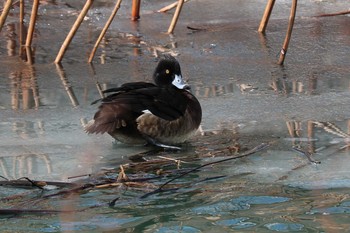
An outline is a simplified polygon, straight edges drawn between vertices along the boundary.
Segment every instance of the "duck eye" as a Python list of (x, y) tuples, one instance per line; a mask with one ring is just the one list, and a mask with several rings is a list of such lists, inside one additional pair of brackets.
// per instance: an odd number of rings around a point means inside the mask
[(167, 68), (165, 71), (166, 74), (169, 74), (170, 72), (169, 68), (168, 70)]

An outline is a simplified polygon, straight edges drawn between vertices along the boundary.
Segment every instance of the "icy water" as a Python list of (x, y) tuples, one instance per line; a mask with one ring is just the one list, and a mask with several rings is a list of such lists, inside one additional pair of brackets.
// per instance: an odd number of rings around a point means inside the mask
[[(0, 232), (299, 232), (350, 232), (350, 158), (349, 149), (350, 117), (350, 15), (317, 18), (312, 16), (349, 10), (349, 2), (336, 0), (300, 2), (291, 42), (284, 66), (275, 65), (284, 38), (289, 12), (289, 1), (277, 1), (265, 36), (259, 35), (257, 29), (266, 1), (219, 1), (193, 0), (186, 3), (173, 36), (165, 34), (172, 15), (154, 12), (172, 1), (142, 1), (142, 19), (134, 24), (129, 19), (130, 5), (125, 1), (97, 53), (92, 66), (86, 63), (88, 55), (114, 4), (107, 1), (95, 2), (59, 67), (53, 64), (57, 52), (81, 8), (84, 1), (44, 1), (40, 8), (32, 50), (33, 65), (20, 50), (18, 15), (18, 5), (12, 9), (0, 36), (0, 173), (2, 180), (26, 177), (32, 180), (66, 182), (61, 185), (49, 185), (43, 190), (36, 187), (14, 185), (0, 187)], [(176, 56), (182, 67), (183, 74), (201, 103), (203, 110), (203, 120), (200, 132), (179, 152), (161, 151), (151, 155), (144, 154), (145, 162), (129, 160), (149, 150), (144, 147), (130, 147), (116, 143), (107, 135), (86, 135), (82, 127), (92, 118), (97, 106), (89, 104), (100, 97), (101, 90), (132, 81), (151, 81), (151, 75), (160, 55), (167, 53)], [(269, 147), (246, 157), (204, 167), (172, 182), (166, 187), (171, 190), (144, 196), (182, 172), (200, 165), (243, 154), (262, 143), (268, 143)], [(68, 183), (74, 182), (78, 185), (98, 184), (115, 180), (121, 164), (125, 165), (128, 178), (144, 178), (150, 180), (111, 187), (95, 186), (75, 192), (58, 193), (63, 190), (72, 190)], [(32, 5), (26, 4), (26, 12), (30, 12)], [(189, 30), (187, 26), (201, 30)], [(168, 159), (180, 159), (181, 163)], [(6, 208), (15, 211), (5, 213)], [(26, 15), (26, 26), (30, 18)]]

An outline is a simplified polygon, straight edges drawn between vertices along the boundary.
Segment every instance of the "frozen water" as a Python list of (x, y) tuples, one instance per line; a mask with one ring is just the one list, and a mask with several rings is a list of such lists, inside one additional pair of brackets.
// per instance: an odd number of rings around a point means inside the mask
[[(92, 66), (86, 64), (87, 56), (111, 10), (113, 4), (108, 1), (96, 2), (71, 44), (62, 62), (63, 70), (52, 64), (59, 48), (82, 6), (79, 1), (59, 1), (41, 5), (33, 45), (34, 64), (30, 65), (20, 57), (18, 14), (18, 7), (13, 8), (0, 35), (0, 175), (10, 179), (25, 177), (41, 180), (66, 180), (73, 176), (94, 173), (105, 167), (115, 167), (128, 161), (129, 156), (148, 150), (143, 147), (130, 147), (116, 143), (107, 135), (87, 135), (82, 128), (93, 116), (98, 106), (89, 104), (99, 97), (99, 90), (133, 81), (149, 81), (157, 60), (155, 56), (164, 53), (174, 54), (180, 62), (185, 79), (190, 83), (203, 108), (202, 134), (210, 134), (206, 137), (198, 135), (191, 141), (193, 148), (175, 155), (195, 154), (202, 146), (208, 150), (231, 138), (222, 131), (237, 139), (242, 149), (251, 148), (261, 143), (271, 143), (269, 148), (252, 156), (201, 170), (197, 175), (204, 178), (223, 174), (226, 178), (166, 197), (159, 197), (138, 204), (130, 200), (120, 203), (117, 210), (88, 211), (61, 222), (50, 216), (35, 219), (21, 218), (19, 226), (10, 222), (1, 225), (0, 230), (16, 229), (22, 232), (30, 226), (45, 231), (69, 230), (99, 232), (103, 230), (126, 229), (155, 232), (179, 231), (192, 232), (219, 231), (241, 229), (264, 232), (277, 231), (326, 231), (337, 225), (341, 230), (348, 229), (348, 194), (350, 186), (349, 156), (350, 108), (350, 56), (350, 17), (346, 15), (333, 17), (313, 17), (320, 14), (344, 11), (350, 7), (346, 1), (299, 1), (297, 16), (290, 45), (284, 66), (275, 65), (283, 41), (288, 21), (290, 1), (277, 1), (265, 35), (257, 34), (257, 27), (265, 6), (265, 1), (193, 0), (185, 4), (174, 35), (165, 34), (172, 15), (153, 13), (157, 9), (173, 1), (143, 1), (141, 21), (134, 23), (129, 21), (130, 4), (125, 1), (97, 53)], [(81, 197), (75, 204), (87, 206), (115, 198), (115, 193), (97, 192)], [(311, 153), (311, 160), (322, 162), (316, 165), (292, 147)], [(1, 188), (0, 197), (6, 197), (15, 191)], [(203, 210), (208, 206), (212, 208), (202, 215), (193, 210)], [(201, 163), (213, 161), (219, 158), (202, 158)], [(203, 30), (188, 30), (187, 26)], [(25, 12), (31, 12), (28, 4)], [(255, 202), (247, 203), (252, 197)]]

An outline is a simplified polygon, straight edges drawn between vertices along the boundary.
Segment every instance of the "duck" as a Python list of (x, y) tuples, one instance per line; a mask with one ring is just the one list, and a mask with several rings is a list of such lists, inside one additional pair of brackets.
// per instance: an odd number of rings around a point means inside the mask
[(102, 134), (107, 133), (119, 142), (132, 145), (153, 145), (159, 147), (179, 150), (181, 145), (194, 135), (199, 127), (202, 119), (202, 109), (198, 100), (191, 92), (190, 86), (184, 81), (179, 63), (173, 56), (167, 55), (158, 62), (153, 74), (153, 79), (154, 83), (146, 82), (131, 82), (123, 84), (119, 87), (115, 88), (111, 88), (103, 91), (107, 96), (92, 103), (102, 102), (99, 107), (92, 120), (86, 125), (85, 130), (88, 134)]

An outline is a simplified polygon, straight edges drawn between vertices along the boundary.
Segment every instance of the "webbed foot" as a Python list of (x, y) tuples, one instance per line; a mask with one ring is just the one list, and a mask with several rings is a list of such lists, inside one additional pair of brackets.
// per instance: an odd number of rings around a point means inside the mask
[(167, 149), (176, 150), (181, 150), (182, 148), (177, 146), (169, 145), (168, 145), (161, 143), (153, 138), (152, 138), (147, 135), (143, 135), (143, 136), (147, 142), (149, 144), (159, 147)]

